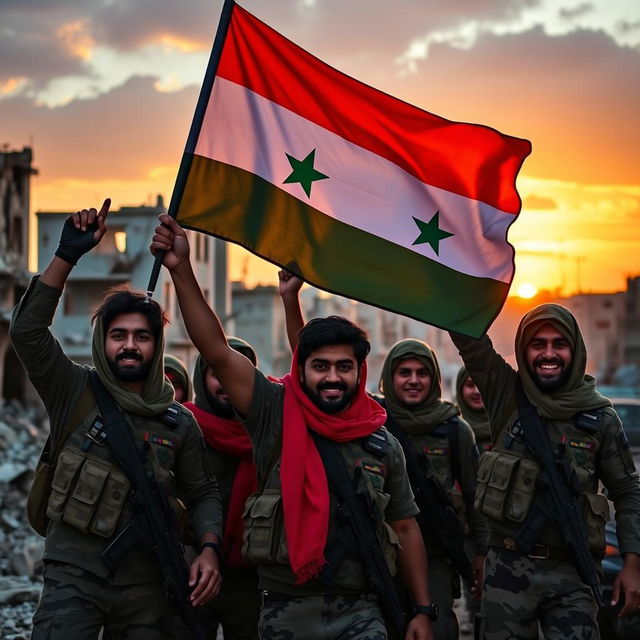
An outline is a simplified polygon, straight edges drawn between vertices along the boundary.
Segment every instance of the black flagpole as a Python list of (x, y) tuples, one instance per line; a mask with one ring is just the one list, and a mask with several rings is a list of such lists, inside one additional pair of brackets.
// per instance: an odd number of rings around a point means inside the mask
[[(172, 218), (176, 217), (193, 159), (193, 155), (209, 100), (230, 22), (233, 9), (235, 5), (235, 0), (224, 0), (222, 11), (204, 79), (199, 96), (184, 152), (182, 157), (167, 214)], [(147, 301), (151, 298), (156, 286), (165, 252), (157, 251), (147, 287)]]

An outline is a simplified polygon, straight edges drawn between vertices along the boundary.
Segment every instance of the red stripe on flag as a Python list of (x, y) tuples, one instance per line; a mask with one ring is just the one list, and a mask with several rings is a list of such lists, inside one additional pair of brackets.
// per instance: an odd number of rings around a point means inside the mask
[(396, 164), (425, 183), (470, 198), (482, 201), (503, 211), (516, 214), (520, 211), (521, 202), (515, 187), (516, 176), (525, 158), (531, 151), (530, 141), (502, 134), (496, 130), (482, 125), (452, 122), (411, 105), (352, 78), (324, 63), (284, 37), (236, 4), (218, 69), (217, 75), (239, 84), (356, 144)]

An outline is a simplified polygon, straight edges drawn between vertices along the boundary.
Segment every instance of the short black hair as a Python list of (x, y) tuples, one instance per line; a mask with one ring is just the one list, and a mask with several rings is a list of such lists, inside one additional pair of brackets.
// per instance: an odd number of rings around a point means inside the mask
[(367, 333), (351, 321), (343, 317), (333, 315), (325, 318), (316, 318), (309, 321), (298, 333), (298, 361), (300, 365), (304, 364), (311, 353), (320, 348), (329, 345), (345, 344), (353, 347), (355, 357), (359, 365), (363, 363), (370, 351), (370, 345)]
[(92, 322), (101, 321), (105, 334), (114, 318), (121, 314), (140, 313), (147, 318), (152, 332), (156, 341), (160, 338), (164, 327), (169, 323), (168, 317), (158, 302), (148, 298), (144, 292), (134, 289), (127, 282), (109, 288), (103, 295), (92, 316)]

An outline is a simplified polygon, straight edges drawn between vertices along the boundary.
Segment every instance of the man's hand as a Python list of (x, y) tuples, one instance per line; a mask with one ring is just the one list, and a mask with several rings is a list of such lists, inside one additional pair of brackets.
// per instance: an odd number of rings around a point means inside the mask
[(472, 565), (474, 582), (470, 590), (475, 600), (481, 600), (483, 588), (484, 572), (484, 566), (485, 556), (481, 555), (476, 555), (473, 560)]
[(297, 300), (298, 293), (303, 283), (302, 279), (288, 271), (283, 269), (278, 272), (279, 283), (278, 288), (279, 293), (282, 298), (291, 297), (295, 297)]
[(155, 256), (158, 251), (164, 251), (163, 264), (169, 271), (173, 271), (186, 261), (188, 261), (190, 251), (187, 237), (185, 232), (175, 219), (165, 214), (160, 214), (159, 219), (161, 224), (156, 227), (150, 248), (151, 253)]
[(193, 588), (191, 595), (191, 602), (194, 607), (200, 606), (217, 595), (220, 590), (222, 580), (217, 555), (213, 549), (206, 547), (202, 551), (195, 559), (191, 565), (189, 586)]
[(97, 245), (107, 231), (106, 220), (111, 202), (110, 198), (106, 198), (99, 212), (95, 208), (85, 209), (70, 215), (64, 223), (59, 245), (55, 255), (70, 264), (75, 265), (79, 259)]
[(640, 555), (633, 553), (624, 553), (624, 566), (615, 579), (612, 592), (611, 606), (615, 606), (618, 602), (622, 591), (626, 602), (617, 617), (622, 617), (637, 611), (640, 606)]
[(405, 640), (432, 640), (433, 636), (431, 619), (424, 615), (417, 615), (411, 620), (409, 622), (405, 636)]

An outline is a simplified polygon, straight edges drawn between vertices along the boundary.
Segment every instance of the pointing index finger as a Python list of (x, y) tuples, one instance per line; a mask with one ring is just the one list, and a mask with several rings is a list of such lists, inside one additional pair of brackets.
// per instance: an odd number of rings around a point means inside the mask
[(98, 217), (105, 218), (106, 218), (107, 214), (108, 214), (111, 203), (111, 198), (106, 198), (104, 201), (100, 210), (98, 213)]

